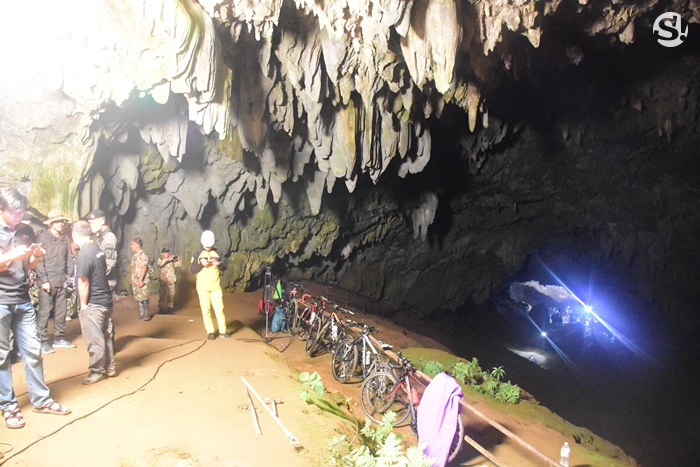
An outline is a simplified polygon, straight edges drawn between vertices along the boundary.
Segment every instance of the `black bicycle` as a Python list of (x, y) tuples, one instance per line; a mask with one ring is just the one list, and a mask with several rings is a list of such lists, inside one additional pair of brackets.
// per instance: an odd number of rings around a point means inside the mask
[[(333, 309), (329, 314), (321, 310), (317, 324), (315, 334), (307, 340), (306, 351), (311, 357), (318, 355), (321, 350), (334, 350), (336, 345), (345, 335), (346, 322), (339, 314), (341, 311), (348, 314), (355, 314), (350, 311), (334, 304)], [(324, 305), (329, 303), (324, 299)]]
[[(333, 376), (338, 381), (342, 383), (346, 383), (356, 376), (359, 369), (359, 376), (361, 380), (366, 379), (372, 372), (381, 370), (388, 371), (390, 370), (389, 362), (388, 358), (383, 358), (369, 337), (370, 333), (374, 333), (379, 332), (379, 329), (369, 325), (354, 322), (352, 327), (363, 328), (355, 338), (346, 334), (336, 345), (331, 363)], [(389, 350), (391, 346), (380, 341), (383, 350)]]

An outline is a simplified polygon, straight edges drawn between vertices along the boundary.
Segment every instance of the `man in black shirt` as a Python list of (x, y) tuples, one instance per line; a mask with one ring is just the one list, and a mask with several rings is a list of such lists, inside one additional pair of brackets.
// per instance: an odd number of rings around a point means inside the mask
[[(43, 353), (54, 353), (53, 347), (60, 348), (76, 348), (75, 344), (65, 339), (65, 328), (67, 308), (67, 291), (65, 286), (68, 276), (73, 274), (74, 263), (71, 249), (70, 240), (64, 231), (65, 223), (70, 220), (62, 214), (60, 210), (50, 210), (45, 224), (50, 227), (43, 231), (37, 236), (37, 240), (46, 252), (39, 262), (35, 270), (39, 288), (38, 328)], [(49, 343), (48, 324), (52, 308), (54, 312), (54, 341), (53, 346)]]
[(41, 343), (37, 331), (36, 312), (30, 301), (28, 272), (36, 266), (44, 251), (39, 245), (24, 243), (31, 235), (21, 229), (21, 220), (29, 205), (28, 199), (22, 191), (15, 188), (0, 189), (0, 405), (6, 426), (11, 429), (23, 428), (25, 424), (12, 385), (12, 374), (9, 355), (11, 350), (11, 340), (15, 339), (23, 358), (25, 375), (30, 401), (35, 412), (66, 415), (72, 411), (50, 398), (50, 390), (44, 382), (43, 363), (40, 349)]
[(107, 377), (116, 376), (113, 341), (110, 335), (110, 324), (112, 316), (112, 293), (107, 278), (107, 266), (105, 254), (90, 238), (91, 234), (90, 225), (85, 221), (79, 221), (74, 224), (72, 234), (73, 240), (80, 248), (76, 261), (76, 288), (79, 300), (79, 318), (82, 332), (89, 354), (89, 374), (81, 383), (88, 385), (98, 382)]

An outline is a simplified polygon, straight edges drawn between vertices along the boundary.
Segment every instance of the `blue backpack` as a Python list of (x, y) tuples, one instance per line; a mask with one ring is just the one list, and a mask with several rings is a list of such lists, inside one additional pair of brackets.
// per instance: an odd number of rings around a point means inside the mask
[(271, 332), (282, 332), (286, 325), (286, 314), (284, 308), (280, 306), (275, 306), (274, 312), (270, 328)]

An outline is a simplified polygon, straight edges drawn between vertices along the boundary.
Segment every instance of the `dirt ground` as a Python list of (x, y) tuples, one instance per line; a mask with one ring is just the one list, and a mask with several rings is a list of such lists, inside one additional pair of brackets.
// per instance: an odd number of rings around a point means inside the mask
[[(72, 409), (72, 414), (65, 417), (33, 413), (27, 397), (22, 363), (13, 364), (14, 385), (26, 423), (23, 429), (13, 430), (0, 426), (0, 451), (5, 454), (0, 463), (10, 466), (44, 466), (48, 465), (87, 466), (258, 466), (277, 465), (294, 466), (327, 465), (327, 446), (343, 425), (338, 419), (302, 402), (299, 396), (298, 373), (318, 371), (328, 390), (341, 392), (350, 399), (356, 414), (363, 414), (357, 402), (359, 384), (344, 385), (336, 382), (330, 373), (330, 353), (312, 359), (305, 354), (303, 341), (290, 341), (289, 335), (267, 335), (275, 338), (267, 345), (260, 336), (265, 334), (265, 321), (257, 313), (258, 292), (225, 295), (226, 312), (232, 339), (207, 341), (196, 297), (191, 296), (173, 315), (156, 315), (149, 323), (137, 319), (137, 309), (132, 297), (123, 298), (115, 304), (117, 376), (89, 386), (83, 386), (80, 381), (86, 376), (88, 356), (77, 319), (67, 323), (67, 337), (77, 344), (76, 349), (56, 349), (55, 353), (44, 356), (45, 378), (55, 399)], [(473, 415), (464, 412), (465, 431), (510, 467), (544, 465), (541, 461)], [(476, 407), (557, 461), (564, 437), (543, 425), (507, 417), (474, 400)], [(398, 349), (420, 346), (447, 350), (439, 343), (379, 318), (358, 313), (354, 318), (378, 326), (382, 331), (380, 338)], [(241, 376), (245, 378), (262, 398), (281, 398), (278, 410), (281, 422), (302, 445), (303, 449), (294, 449), (282, 429), (252, 394), (262, 433), (257, 435)], [(493, 465), (474, 449), (466, 445), (455, 465), (474, 466)], [(576, 465), (576, 447), (572, 447), (572, 465)], [(151, 310), (155, 313), (157, 297), (151, 299)]]

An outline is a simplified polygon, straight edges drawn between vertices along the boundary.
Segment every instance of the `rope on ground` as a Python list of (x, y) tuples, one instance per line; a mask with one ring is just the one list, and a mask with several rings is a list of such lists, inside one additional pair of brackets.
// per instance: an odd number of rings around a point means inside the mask
[[(133, 395), (142, 390), (156, 379), (158, 373), (165, 364), (190, 355), (200, 350), (208, 341), (192, 340), (177, 345), (165, 348), (149, 353), (134, 361), (153, 355), (172, 348), (179, 347), (195, 342), (201, 342), (201, 344), (191, 351), (164, 361), (156, 369), (151, 378), (138, 388), (128, 393), (123, 394), (110, 400), (92, 411), (80, 416), (61, 426), (52, 432), (48, 434), (38, 438), (21, 449), (15, 452), (10, 456), (5, 458), (1, 458), (0, 465), (4, 464), (5, 462), (27, 450), (45, 439), (57, 434), (65, 428), (98, 412), (114, 402)], [(72, 378), (79, 375), (76, 375), (52, 382), (51, 386), (57, 382)]]

